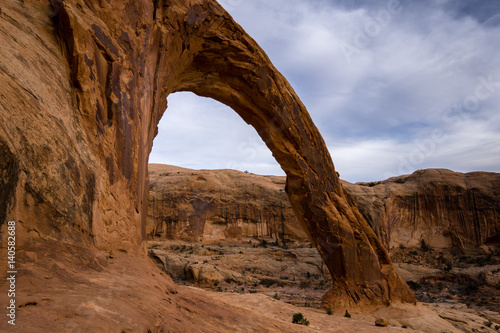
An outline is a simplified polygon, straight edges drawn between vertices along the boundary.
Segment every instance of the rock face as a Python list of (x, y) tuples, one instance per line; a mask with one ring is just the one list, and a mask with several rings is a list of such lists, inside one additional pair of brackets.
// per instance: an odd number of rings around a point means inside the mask
[(286, 190), (297, 218), (319, 250), (335, 282), (334, 287), (325, 298), (325, 306), (336, 307), (381, 305), (394, 301), (415, 302), (413, 293), (395, 271), (383, 246), (340, 183), (325, 144), (304, 106), (287, 81), (274, 67), (264, 52), (223, 9), (217, 2), (206, 0), (65, 1), (6, 0), (2, 4), (0, 26), (2, 47), (0, 59), (0, 148), (5, 155), (2, 163), (5, 179), (2, 185), (2, 231), (6, 230), (5, 220), (17, 220), (20, 246), (35, 247), (38, 241), (48, 240), (83, 244), (103, 250), (141, 251), (144, 247), (148, 184), (148, 158), (159, 120), (166, 108), (166, 96), (177, 91), (190, 91), (202, 96), (213, 98), (233, 108), (245, 121), (256, 129), (287, 175)]
[(183, 239), (193, 241), (212, 241), (250, 237), (270, 237), (276, 239), (306, 240), (307, 236), (294, 214), (285, 192), (285, 177), (273, 176), (260, 176), (232, 170), (194, 170), (159, 164), (149, 164), (150, 185), (148, 215), (146, 230), (149, 239)]
[(410, 247), (419, 247), (423, 239), (430, 247), (443, 248), (455, 248), (462, 251), (471, 248), (478, 248), (484, 245), (498, 246), (500, 241), (500, 174), (483, 172), (461, 173), (443, 169), (418, 170), (411, 175), (396, 177), (377, 183), (365, 183), (351, 184), (344, 181), (344, 186), (354, 197), (361, 212), (388, 248), (401, 246)]
[[(443, 169), (418, 170), (411, 175), (406, 175), (379, 182), (352, 184), (342, 180), (343, 185), (355, 199), (359, 209), (387, 248), (403, 247), (420, 247), (422, 239), (431, 248), (451, 248), (486, 252), (499, 245), (500, 239), (500, 174), (483, 172), (461, 173)], [(150, 197), (149, 201), (148, 236), (157, 239), (217, 240), (246, 237), (271, 237), (282, 240), (283, 230), (286, 238), (300, 240), (306, 239), (284, 193), (285, 177), (252, 175), (232, 170), (193, 170), (158, 164), (150, 166)]]

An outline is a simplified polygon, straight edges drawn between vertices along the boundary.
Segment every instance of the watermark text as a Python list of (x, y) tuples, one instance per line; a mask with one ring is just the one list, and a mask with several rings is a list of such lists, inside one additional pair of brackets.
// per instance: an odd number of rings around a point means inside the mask
[(8, 288), (7, 295), (9, 300), (7, 310), (8, 323), (15, 326), (16, 316), (16, 278), (17, 274), (16, 261), (16, 226), (15, 221), (9, 221), (7, 224), (7, 263), (7, 274)]

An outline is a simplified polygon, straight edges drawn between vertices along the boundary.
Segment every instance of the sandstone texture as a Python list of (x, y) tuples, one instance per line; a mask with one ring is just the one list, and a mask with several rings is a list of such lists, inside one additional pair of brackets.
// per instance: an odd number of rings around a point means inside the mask
[(500, 245), (500, 174), (485, 172), (460, 173), (444, 169), (417, 170), (414, 174), (396, 177), (380, 182), (351, 184), (344, 181), (345, 187), (355, 199), (361, 212), (388, 248), (402, 247), (420, 247), (422, 240), (430, 247), (439, 248), (454, 248), (459, 251), (479, 249), (486, 254)]
[(270, 243), (253, 244), (241, 241), (219, 242), (211, 244), (198, 244), (177, 240), (166, 241), (148, 241), (150, 256), (163, 271), (173, 278), (175, 282), (181, 285), (195, 286), (208, 290), (232, 293), (262, 293), (279, 300), (298, 306), (321, 308), (321, 300), (323, 295), (331, 286), (331, 279), (327, 268), (316, 250), (309, 241), (285, 247)]
[[(378, 332), (370, 315), (354, 317), (350, 322), (336, 314), (330, 316), (323, 309), (301, 308), (281, 302), (263, 294), (236, 294), (206, 291), (175, 285), (169, 277), (141, 255), (131, 253), (95, 251), (73, 245), (53, 242), (47, 242), (33, 246), (27, 245), (17, 256), (23, 271), (18, 276), (16, 288), (16, 326), (9, 325), (4, 317), (0, 321), (0, 332), (61, 332), (65, 333), (110, 332), (150, 332), (154, 333), (177, 332), (205, 333), (210, 332), (258, 332), (262, 333), (301, 332), (347, 332), (351, 331)], [(292, 324), (292, 315), (301, 311), (311, 322), (310, 327)], [(440, 319), (432, 312), (424, 315), (431, 320)], [(7, 290), (3, 277), (0, 286), (2, 293)], [(395, 332), (408, 332), (399, 327), (390, 327)], [(410, 332), (422, 332), (417, 325)], [(2, 295), (0, 301), (3, 305), (6, 298)], [(442, 321), (439, 325), (444, 328), (446, 323)]]
[(325, 306), (331, 307), (387, 305), (391, 302), (415, 302), (414, 295), (396, 272), (383, 245), (360, 213), (338, 178), (326, 146), (305, 107), (284, 77), (274, 67), (265, 53), (225, 11), (217, 2), (206, 0), (123, 1), (59, 0), (2, 1), (0, 17), (0, 43), (0, 148), (3, 153), (0, 214), (3, 234), (8, 220), (18, 221), (18, 244), (20, 248), (50, 243), (80, 244), (84, 248), (145, 254), (146, 224), (148, 197), (148, 158), (159, 120), (166, 108), (166, 98), (171, 92), (186, 91), (212, 98), (230, 106), (249, 124), (255, 128), (287, 175), (286, 192), (298, 220), (319, 251), (335, 282), (325, 299)]
[(239, 240), (247, 237), (260, 238), (270, 238), (276, 240), (307, 240), (307, 235), (295, 216), (285, 192), (285, 177), (252, 175), (233, 170), (194, 170), (159, 164), (149, 164), (150, 183), (148, 215), (146, 230), (149, 239), (181, 239), (193, 241), (207, 242), (230, 239)]
[[(423, 241), (430, 247), (440, 249), (453, 249), (462, 253), (476, 253), (493, 254), (500, 244), (500, 174), (484, 172), (461, 173), (443, 169), (418, 170), (413, 175), (405, 175), (378, 182), (353, 184), (342, 180), (343, 185), (354, 198), (359, 209), (388, 249), (398, 247), (419, 248)], [(200, 241), (211, 241), (249, 237), (263, 238), (268, 237), (274, 240), (306, 240), (305, 236), (284, 193), (285, 177), (252, 175), (232, 170), (194, 170), (155, 164), (150, 166), (150, 187), (149, 210), (147, 225), (148, 237), (155, 239), (180, 239)]]

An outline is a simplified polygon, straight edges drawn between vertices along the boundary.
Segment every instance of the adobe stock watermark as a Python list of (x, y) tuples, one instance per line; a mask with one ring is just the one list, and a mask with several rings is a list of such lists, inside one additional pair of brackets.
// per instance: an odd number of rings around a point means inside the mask
[[(243, 162), (240, 162), (233, 160), (227, 163), (226, 166), (229, 169), (241, 170), (247, 162), (252, 162), (258, 157), (259, 151), (268, 150), (269, 148), (268, 144), (273, 141), (272, 137), (277, 133), (284, 133), (287, 129), (287, 128), (281, 117), (275, 116), (266, 124), (268, 125), (257, 130), (258, 137), (254, 136), (249, 136), (247, 139), (240, 143), (237, 149), (240, 156), (242, 156)], [(259, 127), (255, 127), (256, 130)], [(258, 139), (259, 136), (261, 140)]]
[(16, 326), (16, 279), (17, 275), (16, 256), (16, 221), (8, 221), (7, 224), (7, 274), (8, 288), (7, 295), (9, 300), (7, 308), (7, 318), (8, 324)]
[[(478, 110), (482, 102), (486, 101), (495, 93), (500, 90), (500, 81), (494, 81), (493, 74), (489, 74), (486, 78), (483, 76), (477, 77), (479, 82), (474, 89), (474, 93), (465, 97), (461, 103), (456, 104), (451, 108), (444, 112), (442, 116), (443, 121), (448, 124), (460, 124), (466, 119), (467, 115)], [(449, 137), (445, 133), (444, 129), (439, 128), (434, 130), (430, 136), (426, 139), (417, 141), (415, 147), (409, 154), (401, 155), (398, 157), (399, 161), (398, 169), (396, 174), (401, 175), (411, 173), (418, 168), (432, 155), (436, 152), (438, 145), (447, 141)], [(394, 175), (394, 173), (387, 172), (384, 178), (388, 178)]]
[(389, 0), (386, 5), (386, 8), (370, 14), (371, 18), (365, 23), (362, 29), (355, 33), (352, 39), (352, 43), (348, 43), (344, 41), (340, 41), (338, 45), (348, 64), (352, 62), (354, 56), (360, 53), (370, 45), (371, 40), (377, 37), (389, 26), (392, 21), (393, 16), (400, 14), (403, 10), (400, 0)]
[(266, 147), (264, 143), (254, 136), (250, 136), (245, 140), (238, 145), (237, 150), (238, 155), (241, 157), (240, 161), (233, 160), (227, 163), (227, 168), (230, 169), (241, 170), (245, 168), (245, 164), (253, 161), (258, 157), (258, 152)]
[(495, 82), (493, 78), (493, 74), (489, 74), (487, 78), (481, 76), (477, 78), (479, 82), (476, 87), (473, 94), (466, 97), (461, 103), (457, 103), (443, 114), (443, 120), (447, 123), (459, 123), (463, 121), (468, 113), (474, 112), (478, 110), (482, 101), (486, 101), (498, 90), (500, 90), (500, 81)]

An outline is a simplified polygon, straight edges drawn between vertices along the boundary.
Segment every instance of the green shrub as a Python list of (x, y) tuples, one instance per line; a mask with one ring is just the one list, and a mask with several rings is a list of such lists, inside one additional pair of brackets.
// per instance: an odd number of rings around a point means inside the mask
[(302, 325), (309, 326), (310, 323), (309, 322), (303, 315), (302, 313), (295, 313), (292, 318), (292, 323)]
[(465, 292), (465, 294), (469, 295), (475, 293), (479, 290), (479, 285), (473, 282), (470, 283), (466, 285), (464, 290)]
[(478, 258), (477, 258), (476, 262), (478, 266), (482, 267), (486, 265), (494, 263), (492, 261), (492, 255), (490, 254), (486, 256), (482, 256)]
[(439, 258), (440, 262), (444, 264), (444, 270), (448, 272), (452, 270), (453, 266), (452, 261), (446, 258), (442, 255), (441, 254)]
[(451, 271), (453, 267), (451, 261), (447, 261), (445, 264), (445, 271), (449, 272), (450, 271)]

